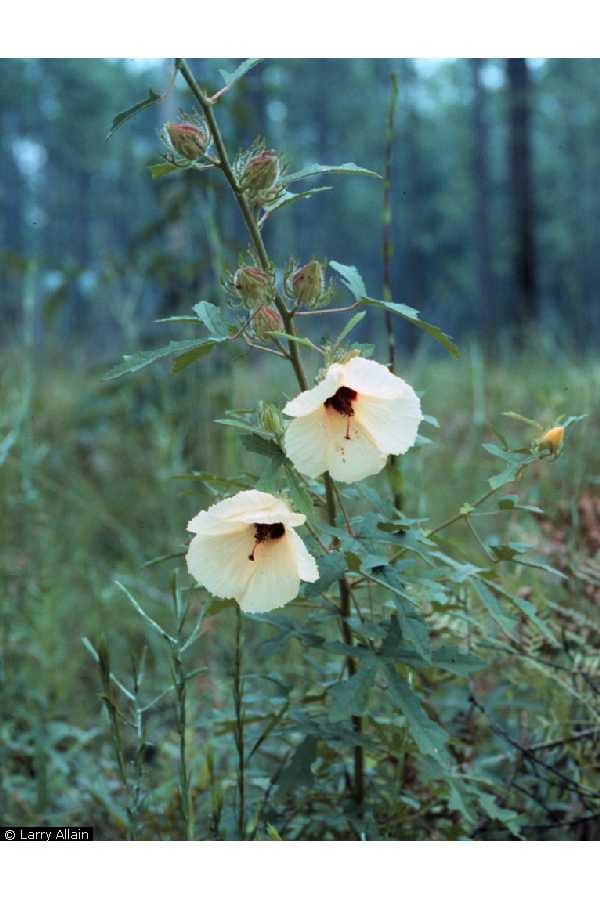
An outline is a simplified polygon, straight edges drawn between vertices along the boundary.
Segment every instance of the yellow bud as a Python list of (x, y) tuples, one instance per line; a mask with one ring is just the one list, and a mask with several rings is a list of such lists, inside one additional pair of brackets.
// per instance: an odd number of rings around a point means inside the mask
[(538, 449), (541, 450), (545, 449), (549, 450), (552, 454), (556, 454), (561, 448), (563, 443), (565, 430), (563, 426), (555, 426), (546, 432), (540, 439), (538, 443)]

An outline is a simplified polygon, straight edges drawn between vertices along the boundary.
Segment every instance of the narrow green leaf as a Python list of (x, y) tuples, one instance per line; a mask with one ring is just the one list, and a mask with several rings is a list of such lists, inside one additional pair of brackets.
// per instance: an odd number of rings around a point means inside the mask
[(107, 135), (106, 140), (110, 139), (114, 133), (130, 119), (138, 113), (145, 109), (149, 108), (162, 99), (162, 95), (156, 93), (153, 89), (149, 89), (148, 97), (144, 100), (125, 110), (117, 114), (114, 118), (110, 129)]
[(176, 164), (168, 162), (161, 162), (163, 163), (154, 164), (148, 167), (151, 174), (152, 179), (159, 179), (174, 172), (188, 169), (192, 165), (180, 164)]
[(366, 311), (362, 311), (356, 313), (346, 324), (335, 341), (334, 346), (340, 345), (350, 332), (366, 317)]
[(408, 601), (396, 596), (395, 599), (395, 604), (398, 614), (401, 631), (404, 637), (411, 643), (422, 658), (431, 664), (432, 658), (432, 649), (428, 626), (421, 618), (415, 609)]
[(275, 337), (279, 337), (299, 344), (313, 350), (320, 352), (318, 347), (308, 338), (296, 335), (292, 335), (285, 332), (277, 331), (272, 331), (268, 333)]
[(300, 170), (287, 175), (282, 178), (283, 184), (289, 184), (305, 178), (320, 175), (330, 174), (353, 175), (361, 175), (381, 179), (379, 174), (368, 169), (360, 167), (353, 163), (345, 163), (343, 164), (330, 166), (317, 164), (311, 164)]
[(516, 619), (505, 611), (493, 592), (484, 584), (480, 580), (472, 579), (471, 583), (480, 599), (491, 617), (501, 629), (513, 640), (518, 623)]
[(324, 186), (299, 193), (285, 192), (272, 203), (265, 205), (264, 209), (269, 216), (274, 212), (303, 199), (309, 199), (315, 194), (325, 191), (333, 190), (330, 186)]

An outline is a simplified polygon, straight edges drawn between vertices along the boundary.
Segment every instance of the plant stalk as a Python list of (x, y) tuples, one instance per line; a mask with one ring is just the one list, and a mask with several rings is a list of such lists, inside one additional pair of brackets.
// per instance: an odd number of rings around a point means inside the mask
[(234, 661), (234, 678), (233, 682), (234, 692), (234, 701), (236, 724), (235, 739), (238, 756), (238, 837), (240, 841), (245, 840), (246, 825), (245, 820), (245, 757), (244, 734), (243, 701), (243, 691), (241, 678), (242, 668), (242, 615), (240, 607), (236, 604), (235, 652)]
[[(176, 67), (182, 75), (203, 113), (214, 143), (220, 166), (235, 196), (251, 240), (261, 265), (265, 271), (270, 271), (272, 266), (261, 233), (248, 201), (235, 176), (214, 112), (211, 100), (203, 93), (184, 59), (176, 59)], [(244, 762), (242, 700), (240, 681), (241, 657), (240, 635), (241, 631), (241, 612), (237, 609), (236, 648), (234, 679), (237, 730), (236, 739), (238, 750), (238, 790), (239, 796), (238, 829), (241, 841), (245, 832), (244, 785)], [(345, 642), (351, 646), (352, 635), (349, 623), (350, 609), (350, 591), (346, 578), (339, 581), (341, 623)], [(364, 796), (364, 763), (362, 747), (356, 746), (354, 753), (354, 789), (357, 806), (362, 807)], [(302, 391), (308, 390), (308, 381), (302, 365), (297, 343), (293, 340), (288, 340), (289, 358)], [(287, 334), (294, 337), (295, 333), (292, 314), (282, 298), (276, 293), (274, 300)], [(337, 518), (335, 497), (330, 476), (327, 472), (324, 477), (328, 518), (330, 524), (335, 525)], [(356, 661), (348, 656), (347, 666), (350, 676), (356, 672)], [(353, 728), (358, 734), (363, 729), (360, 717), (353, 717)]]

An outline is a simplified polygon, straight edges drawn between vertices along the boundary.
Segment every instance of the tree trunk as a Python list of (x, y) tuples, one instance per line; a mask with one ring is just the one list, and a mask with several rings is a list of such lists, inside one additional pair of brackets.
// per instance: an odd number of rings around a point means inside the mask
[(509, 191), (512, 242), (512, 319), (519, 330), (534, 320), (538, 313), (534, 223), (534, 203), (532, 179), (530, 124), (531, 88), (528, 68), (526, 59), (515, 58), (506, 60), (506, 69), (508, 100), (508, 128), (509, 132), (508, 151)]
[[(401, 132), (398, 143), (403, 153), (399, 185), (404, 211), (403, 219), (404, 235), (399, 235), (399, 244), (403, 246), (404, 268), (401, 287), (409, 305), (422, 309), (425, 302), (425, 275), (420, 241), (422, 213), (421, 208), (421, 163), (419, 145), (419, 137), (420, 125), (416, 99), (417, 73), (413, 60), (403, 60), (399, 72), (399, 97), (401, 109)], [(410, 351), (414, 350), (419, 336), (418, 330), (414, 328), (407, 328), (404, 335), (404, 343)]]
[(471, 158), (470, 163), (473, 188), (473, 240), (476, 290), (479, 329), (481, 333), (488, 333), (493, 330), (497, 320), (496, 298), (496, 288), (492, 262), (490, 216), (490, 206), (489, 129), (486, 92), (482, 82), (483, 59), (470, 59), (470, 66), (473, 95), (472, 102), (472, 113)]

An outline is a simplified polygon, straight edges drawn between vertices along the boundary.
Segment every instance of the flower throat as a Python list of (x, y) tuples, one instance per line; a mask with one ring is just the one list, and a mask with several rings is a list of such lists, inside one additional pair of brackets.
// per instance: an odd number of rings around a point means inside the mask
[(249, 561), (255, 561), (255, 550), (259, 544), (267, 540), (273, 540), (281, 538), (285, 533), (285, 526), (281, 523), (266, 524), (256, 523), (254, 524), (255, 532), (255, 543), (248, 557)]
[(345, 438), (350, 441), (350, 417), (355, 414), (351, 403), (356, 399), (357, 395), (356, 391), (348, 387), (340, 387), (334, 395), (326, 400), (324, 404), (326, 408), (331, 408), (348, 418)]

